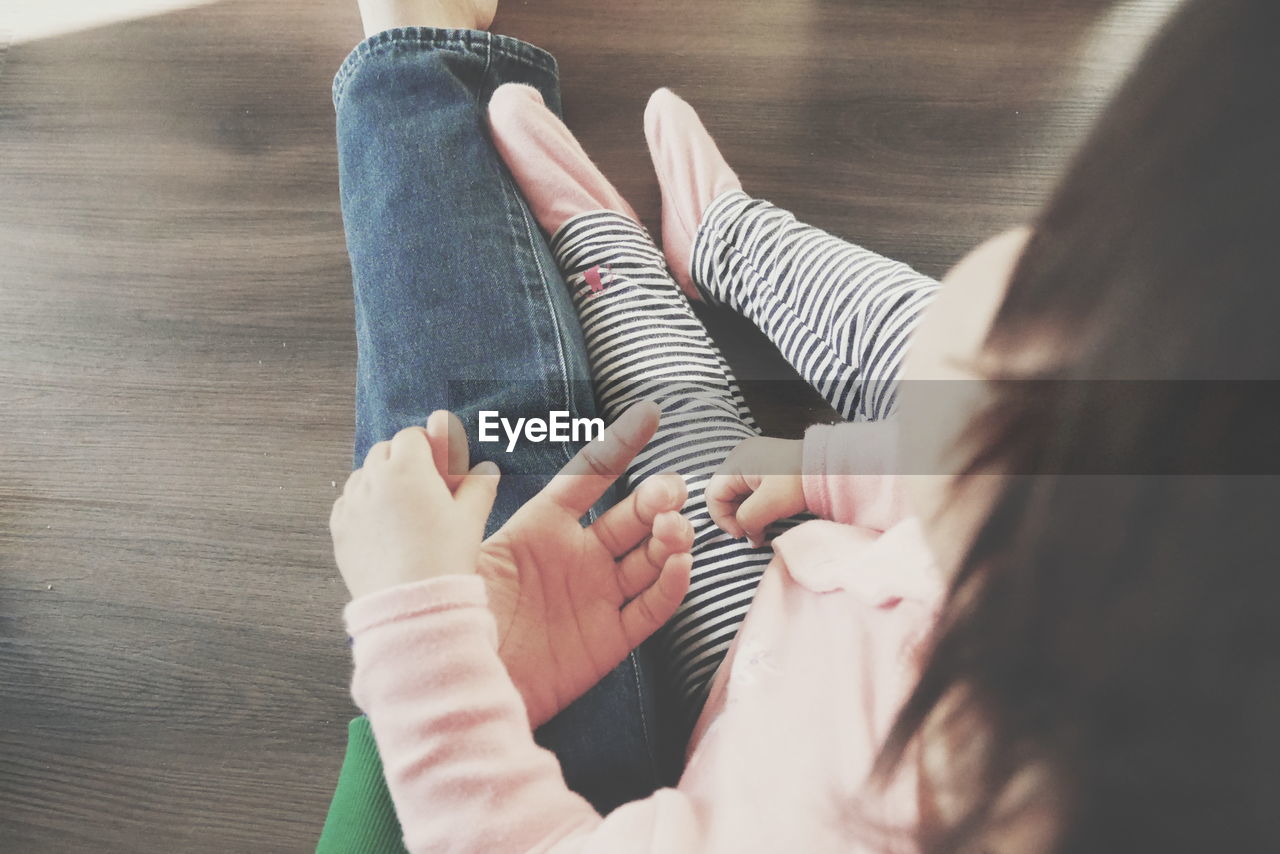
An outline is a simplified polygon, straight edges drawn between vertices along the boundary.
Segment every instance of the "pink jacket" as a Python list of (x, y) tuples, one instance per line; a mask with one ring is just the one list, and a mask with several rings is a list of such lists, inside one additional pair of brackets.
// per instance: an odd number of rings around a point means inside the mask
[(894, 715), (916, 678), (916, 649), (931, 627), (942, 590), (916, 520), (908, 517), (898, 481), (885, 473), (892, 440), (885, 424), (813, 428), (805, 439), (806, 496), (814, 512), (829, 519), (807, 522), (776, 538), (775, 552), (730, 655), (715, 677), (679, 786), (623, 806), (604, 818), (565, 786), (555, 756), (533, 744), (522, 702), (496, 653), (496, 631), (479, 577), (454, 575), (392, 589), (353, 601), (345, 614), (354, 652), (353, 696), (370, 719), (409, 851), (490, 854), (593, 852), (847, 853), (916, 851), (911, 835), (918, 821), (915, 776), (909, 765), (884, 791), (866, 785), (867, 774)]

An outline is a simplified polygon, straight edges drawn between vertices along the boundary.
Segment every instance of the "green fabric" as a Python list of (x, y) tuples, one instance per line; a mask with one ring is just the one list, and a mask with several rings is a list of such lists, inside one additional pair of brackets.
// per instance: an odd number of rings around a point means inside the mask
[(367, 717), (361, 716), (349, 722), (347, 750), (323, 830), (316, 849), (317, 854), (406, 854), (401, 830), (384, 778), (382, 765)]

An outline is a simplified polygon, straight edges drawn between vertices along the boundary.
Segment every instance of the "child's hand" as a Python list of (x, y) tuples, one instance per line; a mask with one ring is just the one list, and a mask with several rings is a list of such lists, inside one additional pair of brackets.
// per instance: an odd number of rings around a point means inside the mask
[[(673, 474), (651, 477), (585, 528), (579, 521), (651, 438), (661, 414), (652, 402), (634, 405), (606, 431), (603, 441), (590, 443), (484, 543), (476, 547), (498, 478), (464, 472), (469, 458), (465, 429), (456, 416), (444, 411), (434, 412), (422, 428), (407, 430), (427, 451), (413, 447), (424, 484), (411, 480), (388, 502), (418, 502), (443, 503), (442, 493), (453, 493), (450, 519), (479, 480), (489, 484), (483, 509), (469, 518), (467, 532), (448, 530), (456, 521), (430, 525), (435, 532), (405, 542), (395, 554), (366, 556), (364, 550), (381, 550), (380, 533), (374, 529), (361, 545), (350, 548), (352, 566), (364, 567), (383, 560), (407, 567), (382, 586), (399, 583), (401, 576), (429, 577), (416, 556), (426, 554), (441, 573), (475, 570), (484, 581), (498, 631), (500, 657), (524, 699), (532, 726), (544, 723), (606, 675), (638, 645), (671, 617), (688, 589), (693, 528), (678, 512), (687, 497), (683, 479)], [(338, 562), (354, 594), (366, 591), (341, 555)], [(435, 512), (407, 514), (415, 526), (446, 517)], [(361, 490), (363, 477), (351, 477), (343, 505)], [(442, 558), (442, 551), (467, 543), (466, 557)], [(335, 547), (339, 539), (339, 508), (334, 506)], [(467, 569), (452, 568), (465, 559)]]
[(754, 546), (763, 544), (765, 527), (775, 521), (807, 510), (802, 481), (803, 441), (754, 436), (741, 442), (719, 468), (706, 487), (705, 496), (711, 517), (723, 530), (735, 537), (747, 537)]
[(456, 485), (447, 484), (439, 471), (426, 430), (419, 426), (402, 429), (393, 439), (373, 445), (362, 466), (349, 477), (331, 512), (330, 525), (337, 565), (354, 599), (387, 588), (451, 573), (474, 573), (487, 518), (495, 499), (498, 481), (496, 465), (484, 462), (456, 480)]

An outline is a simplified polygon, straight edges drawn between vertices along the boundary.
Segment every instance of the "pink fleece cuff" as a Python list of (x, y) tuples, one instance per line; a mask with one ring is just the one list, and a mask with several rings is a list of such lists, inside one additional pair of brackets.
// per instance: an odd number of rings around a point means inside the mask
[(487, 607), (487, 597), (483, 580), (477, 575), (451, 574), (386, 589), (354, 599), (344, 609), (344, 620), (348, 635), (354, 637), (385, 624), (426, 614), (468, 607)]
[(803, 486), (807, 505), (811, 511), (820, 517), (843, 523), (884, 531), (912, 515), (901, 479), (897, 474), (897, 425), (891, 421), (814, 425), (806, 431), (803, 449)]

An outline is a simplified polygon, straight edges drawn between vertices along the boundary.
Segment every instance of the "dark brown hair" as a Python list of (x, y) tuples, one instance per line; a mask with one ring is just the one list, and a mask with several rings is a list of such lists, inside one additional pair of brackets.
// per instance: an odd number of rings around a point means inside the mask
[[(900, 714), (877, 769), (889, 775), (924, 729), (965, 750), (939, 781), (962, 808), (931, 828), (921, 841), (926, 852), (981, 851), (1018, 779), (1035, 779), (1028, 804), (1054, 815), (1051, 852), (1069, 854), (1280, 851), (1280, 482), (1272, 469), (1250, 476), (1262, 443), (1274, 446), (1280, 432), (1273, 403), (1238, 394), (1206, 396), (1204, 380), (1280, 380), (1280, 216), (1280, 10), (1273, 0), (1189, 0), (1166, 25), (1106, 112), (1037, 221), (986, 342), (988, 354), (1009, 353), (1051, 330), (1062, 355), (1033, 379), (1052, 379), (1051, 394), (1025, 395), (1019, 382), (995, 383), (996, 403), (976, 424), (979, 450), (966, 476), (985, 471), (1028, 473), (1004, 479), (955, 576), (919, 682)], [(1160, 476), (1209, 448), (1217, 465), (1194, 475)], [(1146, 475), (1084, 476), (1101, 456)], [(1142, 394), (1116, 396), (1111, 380), (1142, 381)]]

